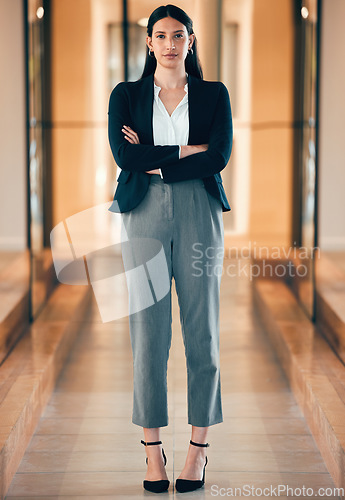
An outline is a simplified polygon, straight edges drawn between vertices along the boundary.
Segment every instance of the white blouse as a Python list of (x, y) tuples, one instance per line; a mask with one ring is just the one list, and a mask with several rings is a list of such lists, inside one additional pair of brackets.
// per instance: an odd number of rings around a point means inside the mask
[[(153, 124), (153, 131), (154, 145), (187, 145), (189, 138), (189, 126), (188, 103), (188, 83), (185, 84), (184, 89), (186, 93), (173, 112), (171, 116), (169, 114), (159, 96), (160, 88), (154, 81)], [(160, 168), (159, 170), (161, 178), (164, 178)], [(179, 149), (179, 157), (181, 152), (181, 146)]]

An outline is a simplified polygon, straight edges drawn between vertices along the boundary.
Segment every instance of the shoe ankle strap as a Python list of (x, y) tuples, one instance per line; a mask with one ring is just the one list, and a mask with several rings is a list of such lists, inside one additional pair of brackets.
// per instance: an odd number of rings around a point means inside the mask
[(146, 442), (143, 440), (141, 440), (141, 442), (144, 446), (153, 445), (157, 445), (162, 444), (162, 441)]
[(208, 447), (210, 446), (209, 443), (204, 444), (193, 442), (195, 441), (190, 440), (190, 444), (195, 445), (193, 446), (204, 447)]

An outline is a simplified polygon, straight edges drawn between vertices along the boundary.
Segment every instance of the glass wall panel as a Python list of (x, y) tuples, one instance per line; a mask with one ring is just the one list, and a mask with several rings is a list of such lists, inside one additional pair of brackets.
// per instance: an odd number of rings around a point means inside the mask
[(302, 2), (296, 2), (296, 15), (300, 17), (298, 24), (300, 31), (300, 51), (298, 72), (300, 76), (300, 95), (297, 100), (302, 104), (296, 114), (300, 121), (300, 135), (297, 139), (296, 144), (298, 148), (297, 155), (298, 162), (296, 172), (296, 177), (300, 184), (299, 189), (299, 209), (297, 213), (299, 217), (298, 249), (296, 263), (302, 271), (292, 278), (292, 285), (299, 300), (309, 317), (315, 319), (315, 260), (320, 256), (317, 247), (316, 204), (317, 153), (318, 147), (317, 140), (318, 88), (318, 70), (319, 52), (318, 28), (319, 0), (302, 0)]
[(28, 37), (27, 41), (28, 47), (28, 97), (29, 131), (29, 235), (31, 262), (31, 314), (33, 318), (37, 315), (45, 300), (44, 269), (45, 269), (44, 248), (44, 178), (46, 165), (44, 159), (43, 120), (44, 76), (44, 34), (43, 30), (44, 16), (43, 0), (28, 0)]

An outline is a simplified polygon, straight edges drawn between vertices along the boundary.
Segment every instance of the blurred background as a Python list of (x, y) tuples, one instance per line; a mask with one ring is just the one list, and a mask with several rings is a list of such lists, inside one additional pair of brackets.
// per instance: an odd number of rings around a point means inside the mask
[[(222, 175), (232, 211), (223, 215), (227, 248), (246, 245), (320, 248), (325, 251), (337, 251), (336, 258), (345, 248), (344, 195), (345, 171), (342, 160), (342, 113), (345, 109), (345, 101), (342, 92), (345, 77), (338, 48), (344, 45), (344, 34), (339, 23), (344, 14), (344, 2), (340, 0), (182, 0), (177, 4), (193, 18), (205, 79), (223, 81), (229, 90), (233, 114), (234, 138), (231, 158)], [(46, 292), (39, 284), (49, 252), (51, 229), (60, 222), (83, 210), (112, 199), (115, 189), (118, 170), (110, 151), (107, 135), (107, 109), (110, 92), (119, 81), (139, 79), (144, 65), (147, 16), (162, 2), (150, 0), (0, 0), (1, 76), (0, 158), (1, 164), (0, 198), (1, 202), (0, 249), (4, 263), (20, 252), (29, 250), (31, 258), (31, 315), (35, 315), (45, 300)], [(308, 274), (309, 293), (303, 300), (312, 315), (313, 266)]]

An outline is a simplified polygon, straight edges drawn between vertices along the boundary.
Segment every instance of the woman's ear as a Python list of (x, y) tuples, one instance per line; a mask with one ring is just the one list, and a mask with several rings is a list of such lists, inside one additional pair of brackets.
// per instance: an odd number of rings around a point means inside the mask
[(152, 38), (148, 36), (146, 38), (146, 43), (149, 49), (149, 50), (153, 50), (152, 42)]
[(190, 44), (191, 49), (194, 43), (195, 38), (195, 34), (193, 33), (194, 34), (190, 34), (189, 36)]

